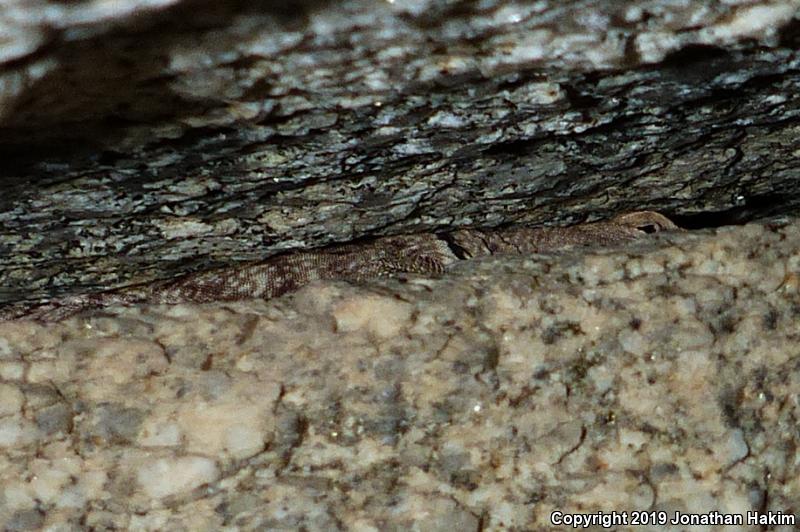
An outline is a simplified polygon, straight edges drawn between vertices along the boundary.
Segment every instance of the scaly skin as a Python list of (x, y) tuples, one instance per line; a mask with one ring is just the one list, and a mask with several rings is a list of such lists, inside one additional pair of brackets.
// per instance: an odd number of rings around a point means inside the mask
[(174, 280), (153, 282), (104, 292), (66, 297), (38, 305), (12, 306), (0, 310), (0, 320), (29, 319), (44, 321), (58, 321), (76, 313), (115, 305), (201, 303), (244, 300), (253, 298), (270, 299), (292, 291), (316, 279), (357, 281), (406, 273), (426, 275), (441, 274), (451, 263), (476, 257), (497, 254), (526, 254), (557, 251), (568, 247), (590, 245), (607, 246), (641, 237), (653, 232), (679, 229), (668, 218), (651, 211), (639, 211), (614, 217), (610, 220), (567, 227), (521, 228), (498, 230), (465, 229), (443, 234), (429, 233), (379, 238), (367, 243), (341, 245), (310, 251), (285, 254), (257, 262), (183, 276)]

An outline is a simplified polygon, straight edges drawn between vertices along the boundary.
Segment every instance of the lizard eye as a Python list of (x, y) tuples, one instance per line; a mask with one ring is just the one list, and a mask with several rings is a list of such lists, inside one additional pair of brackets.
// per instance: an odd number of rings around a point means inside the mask
[(649, 223), (645, 224), (642, 224), (635, 227), (638, 230), (647, 234), (650, 234), (658, 232), (664, 229), (662, 226), (656, 223)]

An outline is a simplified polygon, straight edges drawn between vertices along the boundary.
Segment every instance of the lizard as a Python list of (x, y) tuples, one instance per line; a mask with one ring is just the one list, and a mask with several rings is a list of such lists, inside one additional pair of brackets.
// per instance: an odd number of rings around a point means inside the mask
[(321, 249), (295, 252), (274, 256), (260, 261), (184, 275), (175, 279), (150, 282), (106, 291), (69, 296), (37, 304), (14, 305), (0, 309), (0, 320), (29, 319), (46, 322), (58, 321), (83, 311), (98, 309), (114, 305), (230, 302), (256, 298), (271, 299), (293, 291), (315, 280), (337, 280), (360, 282), (374, 278), (406, 274), (439, 275), (456, 262), (494, 254), (527, 254), (553, 252), (574, 246), (598, 245), (605, 246), (634, 239), (653, 232), (680, 229), (666, 217), (653, 211), (636, 211), (616, 216), (608, 220), (563, 227), (523, 227), (500, 229), (461, 229), (444, 233), (424, 233), (376, 238), (370, 241), (336, 245)]

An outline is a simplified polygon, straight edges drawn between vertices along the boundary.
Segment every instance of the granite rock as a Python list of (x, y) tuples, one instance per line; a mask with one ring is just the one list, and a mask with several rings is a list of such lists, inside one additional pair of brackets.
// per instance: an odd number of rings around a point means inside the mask
[[(800, 219), (778, 219), (761, 223), (694, 232), (664, 234), (615, 249), (574, 250), (559, 254), (466, 261), (441, 278), (382, 280), (360, 285), (322, 281), (278, 300), (195, 306), (117, 308), (48, 325), (24, 321), (0, 323), (0, 522), (8, 529), (106, 527), (142, 530), (290, 529), (415, 530), (526, 530), (551, 528), (551, 512), (654, 511), (693, 513), (800, 512), (800, 473), (797, 459), (800, 380), (797, 337), (800, 332)], [(760, 530), (756, 525), (703, 530)]]

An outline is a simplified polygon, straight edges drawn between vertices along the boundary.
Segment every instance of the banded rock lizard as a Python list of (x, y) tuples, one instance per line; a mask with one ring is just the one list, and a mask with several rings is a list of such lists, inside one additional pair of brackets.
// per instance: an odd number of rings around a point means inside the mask
[(488, 230), (464, 229), (446, 233), (427, 233), (377, 238), (369, 242), (338, 245), (322, 249), (289, 253), (253, 263), (185, 275), (176, 279), (140, 284), (102, 292), (64, 297), (41, 304), (13, 305), (0, 309), (0, 320), (31, 319), (42, 321), (57, 321), (79, 312), (115, 305), (200, 303), (237, 301), (254, 298), (270, 299), (292, 291), (315, 280), (323, 279), (359, 282), (367, 279), (402, 274), (434, 275), (443, 273), (447, 267), (457, 261), (495, 254), (525, 254), (557, 251), (572, 246), (594, 245), (603, 246), (634, 239), (652, 232), (679, 229), (667, 217), (652, 211), (637, 211), (620, 215), (605, 221), (562, 227), (517, 228)]

